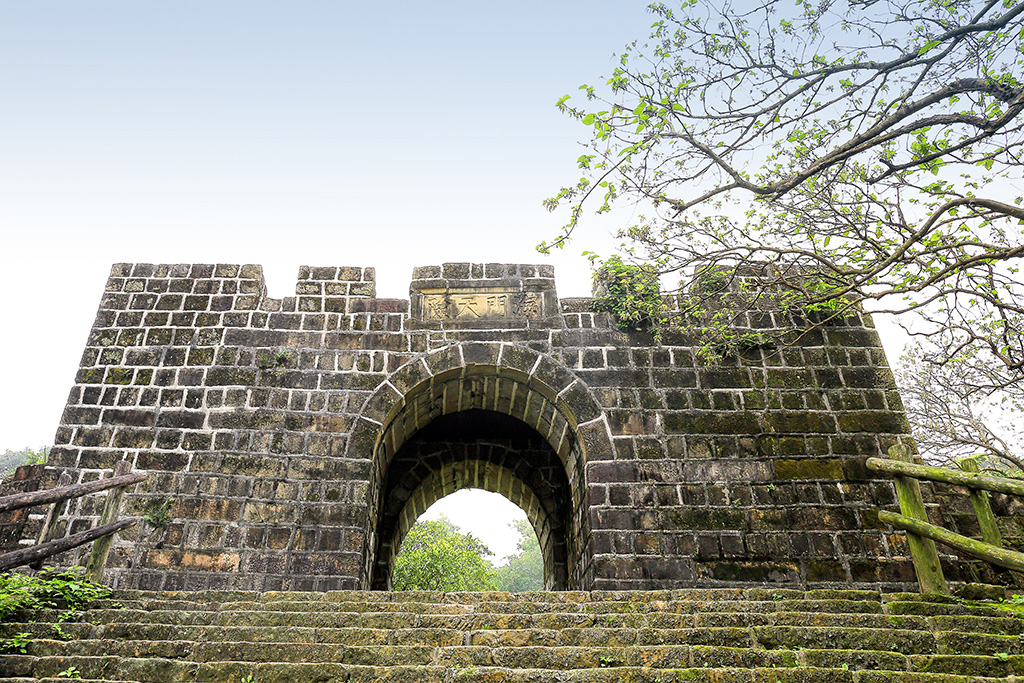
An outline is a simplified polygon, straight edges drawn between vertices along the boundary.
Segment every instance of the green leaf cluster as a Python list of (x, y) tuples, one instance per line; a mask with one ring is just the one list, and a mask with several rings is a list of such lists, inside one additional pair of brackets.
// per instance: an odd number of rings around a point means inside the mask
[(143, 517), (149, 524), (158, 529), (166, 527), (170, 522), (171, 518), (170, 511), (171, 507), (174, 503), (174, 498), (169, 497), (159, 500), (152, 501), (147, 507)]
[(42, 609), (62, 609), (66, 610), (60, 621), (68, 621), (79, 610), (87, 608), (91, 602), (110, 596), (110, 588), (84, 579), (84, 569), (79, 566), (67, 569), (57, 569), (45, 568), (35, 575), (12, 572), (0, 574), (0, 623), (23, 619), (29, 616), (32, 611)]
[(22, 632), (11, 635), (9, 638), (0, 639), (0, 653), (14, 653), (27, 654), (29, 644), (31, 643), (31, 634), (26, 632)]
[(619, 329), (630, 331), (647, 331), (667, 323), (667, 308), (661, 296), (658, 272), (652, 265), (627, 263), (616, 255), (608, 258), (593, 273), (596, 295), (591, 305), (593, 311), (611, 313)]
[(488, 548), (471, 534), (463, 533), (448, 519), (442, 517), (437, 520), (419, 521), (411, 528), (402, 542), (394, 567), (392, 581), (393, 590), (402, 591), (422, 590), (439, 591), (479, 591), (496, 590), (498, 586), (494, 566), (485, 558), (491, 554)]

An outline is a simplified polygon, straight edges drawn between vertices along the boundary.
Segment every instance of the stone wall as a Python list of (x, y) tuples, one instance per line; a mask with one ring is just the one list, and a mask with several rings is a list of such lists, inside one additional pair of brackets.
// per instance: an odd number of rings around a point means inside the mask
[[(152, 476), (126, 498), (130, 515), (168, 508), (168, 524), (143, 523), (117, 540), (108, 577), (118, 587), (155, 588), (337, 589), (387, 586), (394, 552), (415, 515), (450, 491), (470, 485), (500, 492), (525, 509), (542, 539), (549, 588), (620, 589), (742, 585), (894, 587), (914, 581), (903, 536), (879, 525), (874, 509), (894, 506), (893, 488), (864, 469), (864, 460), (907, 438), (908, 427), (876, 332), (862, 313), (804, 333), (790, 347), (751, 347), (714, 365), (701, 360), (686, 336), (619, 332), (607, 315), (590, 312), (589, 299), (558, 299), (551, 267), (507, 264), (448, 264), (415, 269), (409, 300), (377, 299), (372, 268), (301, 268), (294, 298), (269, 299), (259, 265), (114, 265), (51, 454), (51, 467), (70, 469), (79, 480), (92, 479), (124, 457)], [(802, 329), (803, 322), (763, 309), (741, 321), (752, 328)], [(74, 528), (94, 523), (97, 505), (86, 501), (73, 509)]]

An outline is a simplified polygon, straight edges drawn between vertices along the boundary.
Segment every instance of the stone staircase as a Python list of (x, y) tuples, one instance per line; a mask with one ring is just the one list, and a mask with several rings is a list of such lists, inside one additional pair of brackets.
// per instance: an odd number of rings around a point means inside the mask
[(1024, 618), (994, 606), (918, 594), (844, 590), (715, 589), (637, 592), (484, 593), (370, 592), (293, 593), (120, 591), (81, 614), (79, 621), (56, 624), (63, 613), (57, 610), (35, 613), (33, 622), (0, 624), (0, 639), (27, 632), (32, 637), (26, 654), (0, 654), (0, 676), (9, 681), (87, 681), (273, 683), (296, 681), (304, 683), (447, 681), (465, 683), (489, 681), (672, 682), (676, 681), (834, 683), (1024, 681)]

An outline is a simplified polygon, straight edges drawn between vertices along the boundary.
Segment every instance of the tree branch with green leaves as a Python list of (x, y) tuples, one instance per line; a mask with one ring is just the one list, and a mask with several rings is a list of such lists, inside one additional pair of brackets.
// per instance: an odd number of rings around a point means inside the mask
[(1017, 270), (1024, 252), (1021, 164), (1024, 123), (1024, 0), (879, 0), (870, 3), (835, 0), (733, 2), (718, 6), (686, 0), (675, 5), (656, 3), (649, 8), (657, 20), (648, 39), (628, 44), (604, 84), (582, 86), (582, 102), (565, 95), (557, 106), (589, 129), (588, 151), (576, 160), (582, 176), (544, 203), (551, 210), (566, 205), (571, 213), (563, 231), (540, 250), (563, 247), (592, 210), (601, 214), (627, 204), (636, 217), (620, 231), (631, 258), (685, 281), (704, 268), (727, 271), (758, 267), (765, 276), (752, 298), (782, 291), (794, 308), (844, 310), (856, 307), (900, 315), (919, 312), (913, 330), (927, 334), (949, 332), (956, 348), (981, 348), (1020, 380), (1024, 367), (1024, 291)]

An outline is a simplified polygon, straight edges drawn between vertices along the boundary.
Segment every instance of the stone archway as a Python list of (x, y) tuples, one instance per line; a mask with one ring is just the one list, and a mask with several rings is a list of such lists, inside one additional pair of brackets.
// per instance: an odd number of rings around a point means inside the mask
[(393, 457), (381, 489), (375, 566), (372, 587), (386, 590), (402, 539), (420, 515), (441, 498), (464, 488), (477, 488), (502, 495), (525, 512), (539, 539), (544, 560), (544, 585), (547, 590), (565, 589), (568, 583), (571, 504), (571, 487), (563, 464), (548, 442), (535, 430), (516, 418), (493, 411), (471, 409), (439, 417), (406, 441)]
[[(391, 375), (365, 404), (347, 449), (351, 457), (371, 457), (372, 463), (368, 496), (369, 524), (365, 532), (363, 586), (381, 589), (387, 586), (394, 554), (420, 503), (412, 495), (421, 488), (424, 501), (457, 484), (455, 473), (484, 468), (484, 476), (472, 475), (485, 489), (502, 487), (498, 472), (514, 472), (520, 488), (517, 504), (537, 506), (531, 522), (546, 546), (546, 577), (553, 588), (586, 589), (592, 584), (592, 559), (586, 466), (588, 461), (610, 459), (612, 450), (608, 429), (599, 406), (583, 383), (566, 368), (544, 354), (513, 344), (459, 344), (434, 351), (411, 361)], [(564, 477), (562, 491), (540, 490), (540, 484), (523, 480), (522, 442), (533, 439), (535, 453), (526, 458), (531, 463), (556, 463)], [(496, 435), (476, 434), (470, 443), (440, 440), (446, 424), (454, 419), (478, 423), (485, 432), (489, 421), (503, 425)], [(483, 443), (503, 449), (501, 458), (476, 452), (456, 457), (451, 448), (478, 448)], [(416, 449), (417, 466), (407, 467), (411, 452)], [(447, 474), (453, 478), (448, 483), (439, 483)], [(460, 488), (472, 486), (465, 477)], [(436, 422), (433, 432), (424, 430)]]

